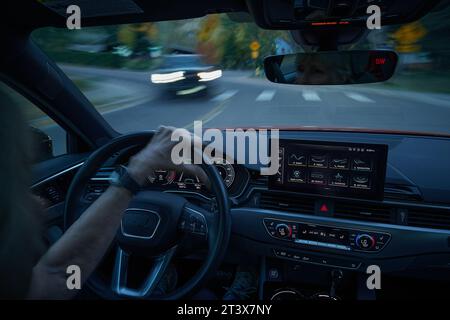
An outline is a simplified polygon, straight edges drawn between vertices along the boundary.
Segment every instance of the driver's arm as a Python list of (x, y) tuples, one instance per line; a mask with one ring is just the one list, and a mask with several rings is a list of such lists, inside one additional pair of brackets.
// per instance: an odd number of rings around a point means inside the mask
[(66, 299), (71, 298), (77, 290), (69, 290), (66, 283), (67, 277), (66, 270), (69, 265), (78, 265), (81, 271), (81, 281), (83, 282), (87, 279), (98, 264), (112, 241), (119, 225), (123, 214), (131, 198), (131, 193), (123, 188), (111, 186), (98, 198), (48, 251), (33, 269), (29, 295), (30, 299)]
[[(76, 290), (69, 290), (66, 283), (68, 275), (66, 274), (67, 266), (76, 265), (81, 269), (81, 282), (84, 283), (102, 259), (113, 239), (119, 226), (123, 214), (132, 196), (128, 190), (119, 187), (111, 186), (98, 198), (47, 252), (40, 260), (34, 268), (28, 297), (32, 299), (67, 299), (76, 294)], [(170, 156), (172, 148), (176, 142), (171, 141), (172, 128), (161, 127), (150, 143), (140, 152), (129, 160), (128, 170), (131, 175), (141, 186), (152, 171), (157, 168), (164, 168), (181, 169), (173, 165)], [(204, 173), (198, 166), (182, 166), (181, 170), (185, 170), (197, 175), (205, 181)]]

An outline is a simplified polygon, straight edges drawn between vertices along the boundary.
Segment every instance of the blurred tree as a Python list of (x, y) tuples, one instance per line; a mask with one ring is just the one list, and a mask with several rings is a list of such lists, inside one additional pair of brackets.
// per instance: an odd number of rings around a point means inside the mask
[[(84, 28), (76, 32), (60, 29), (48, 28), (34, 32), (34, 37), (38, 43), (46, 52), (58, 52), (58, 58), (67, 61), (64, 57), (70, 55), (70, 47), (79, 41), (79, 35), (84, 33), (97, 34), (102, 34), (102, 37), (97, 37), (95, 41), (102, 41), (110, 54), (116, 46), (125, 46), (135, 53), (130, 57), (139, 57), (148, 53), (149, 46), (162, 46), (166, 52), (171, 52), (175, 48), (181, 48), (193, 52), (199, 52), (207, 57), (208, 62), (222, 64), (224, 68), (240, 69), (253, 68), (261, 65), (265, 56), (275, 53), (275, 40), (279, 38), (284, 39), (287, 43), (294, 44), (287, 31), (262, 30), (253, 23), (240, 23), (230, 20), (226, 14), (213, 14), (202, 18), (174, 21), (169, 21), (153, 23), (144, 23), (133, 25), (124, 25)], [(252, 50), (248, 47), (253, 40), (261, 44), (258, 59), (252, 59)], [(89, 64), (95, 63), (95, 57), (89, 58)], [(119, 63), (114, 60), (114, 67)]]
[(429, 14), (422, 20), (422, 22), (428, 32), (426, 37), (421, 42), (423, 49), (423, 51), (428, 52), (433, 61), (436, 70), (446, 71), (450, 71), (450, 41), (448, 41), (448, 36), (450, 33), (450, 0), (444, 0)]
[(221, 23), (220, 16), (216, 14), (212, 15), (209, 15), (200, 22), (200, 26), (197, 32), (197, 47), (196, 45), (197, 52), (205, 56), (205, 59), (207, 63), (217, 64), (220, 60), (221, 54), (221, 47), (218, 43)]
[(198, 31), (197, 36), (199, 42), (205, 42), (211, 40), (213, 37), (214, 32), (217, 30), (220, 25), (220, 16), (216, 14), (212, 15), (209, 15), (203, 19), (201, 23), (200, 22), (200, 27)]
[[(222, 47), (222, 64), (227, 68), (240, 69), (251, 68), (255, 68), (262, 65), (264, 57), (275, 53), (275, 39), (280, 38), (291, 44), (295, 47), (292, 40), (286, 31), (263, 30), (253, 23), (238, 23), (231, 20), (225, 15), (221, 15), (223, 30), (220, 44)], [(252, 59), (252, 52), (250, 45), (253, 41), (257, 41), (260, 45), (258, 58)]]
[(149, 55), (149, 49), (152, 45), (153, 40), (157, 38), (158, 33), (158, 29), (155, 23), (141, 23), (140, 24), (126, 25), (120, 26), (117, 32), (117, 39), (119, 43), (128, 47), (133, 51), (133, 56), (139, 56), (143, 57)]
[(448, 40), (448, 34), (450, 34), (450, 0), (443, 0), (428, 14), (418, 22), (395, 28), (390, 35), (395, 42), (400, 53), (405, 52), (412, 52), (425, 53), (433, 61), (433, 70), (450, 71), (450, 43)]
[(136, 42), (137, 36), (135, 30), (129, 25), (124, 25), (119, 27), (118, 33), (117, 35), (117, 39), (119, 43), (126, 46), (130, 48), (134, 48)]
[(408, 53), (419, 52), (422, 48), (420, 44), (420, 40), (426, 36), (427, 32), (426, 28), (422, 24), (419, 20), (402, 26), (393, 33), (392, 36), (396, 42), (396, 50), (400, 53)]

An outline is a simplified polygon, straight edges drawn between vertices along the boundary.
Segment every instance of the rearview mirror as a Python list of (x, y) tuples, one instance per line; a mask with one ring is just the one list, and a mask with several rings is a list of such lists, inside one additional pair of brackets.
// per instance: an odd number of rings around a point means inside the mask
[(395, 71), (398, 60), (397, 54), (393, 51), (377, 50), (370, 51), (342, 51), (303, 53), (273, 56), (267, 57), (264, 61), (265, 71), (267, 79), (272, 82), (287, 84), (308, 85), (333, 85), (356, 84), (381, 82), (386, 81), (391, 78)]

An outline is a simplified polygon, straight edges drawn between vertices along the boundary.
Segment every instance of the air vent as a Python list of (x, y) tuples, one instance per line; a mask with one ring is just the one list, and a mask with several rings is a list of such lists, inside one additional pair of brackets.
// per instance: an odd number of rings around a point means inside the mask
[(64, 201), (64, 195), (61, 191), (58, 185), (58, 184), (55, 183), (48, 186), (44, 189), (44, 198), (46, 199), (50, 202), (48, 206), (52, 206), (55, 205)]
[(296, 196), (289, 195), (285, 194), (281, 194), (273, 192), (265, 192), (261, 194), (260, 201), (260, 207), (264, 209), (278, 210), (298, 213), (303, 214), (314, 214), (315, 203), (313, 199), (303, 198)]
[(416, 209), (409, 209), (408, 213), (408, 225), (417, 227), (421, 227), (437, 229), (443, 229), (450, 230), (450, 210), (428, 209)]
[(382, 223), (393, 223), (394, 221), (391, 209), (387, 207), (375, 205), (368, 205), (355, 203), (343, 202), (335, 202), (335, 210), (334, 217), (339, 218), (354, 220), (375, 222)]
[(267, 187), (268, 183), (268, 176), (261, 175), (259, 172), (251, 171), (253, 172), (250, 172), (251, 177), (251, 181), (250, 179), (252, 185), (257, 186)]

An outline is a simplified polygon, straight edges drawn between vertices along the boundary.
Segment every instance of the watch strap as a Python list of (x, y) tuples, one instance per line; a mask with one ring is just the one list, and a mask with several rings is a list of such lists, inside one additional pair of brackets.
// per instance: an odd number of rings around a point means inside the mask
[(122, 187), (128, 190), (134, 195), (138, 193), (141, 189), (141, 187), (133, 178), (129, 173), (127, 167), (120, 165), (114, 172), (118, 175), (116, 179), (112, 179), (111, 181), (111, 185), (116, 185), (114, 186)]

